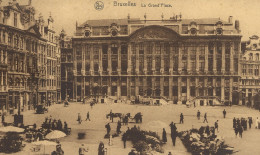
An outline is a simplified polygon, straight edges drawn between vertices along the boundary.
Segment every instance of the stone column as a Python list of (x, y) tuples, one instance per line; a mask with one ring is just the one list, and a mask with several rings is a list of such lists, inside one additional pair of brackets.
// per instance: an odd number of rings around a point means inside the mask
[[(128, 75), (131, 75), (131, 66), (132, 68), (131, 63), (132, 49), (131, 51), (132, 47), (131, 49), (132, 44), (130, 42), (128, 45), (128, 51), (127, 56), (128, 54), (128, 60), (127, 58), (128, 62), (128, 67), (127, 65), (128, 68), (127, 69)], [(127, 77), (127, 79), (128, 79), (128, 78)]]
[[(168, 66), (170, 66), (169, 71), (171, 76), (173, 73), (173, 45), (172, 44), (174, 43), (170, 42), (170, 62), (169, 60), (170, 65)], [(170, 90), (170, 89), (169, 88), (169, 90)]]
[(199, 52), (199, 46), (197, 44), (196, 47), (197, 45), (196, 50), (196, 72), (199, 73), (199, 56), (200, 52), (199, 54), (200, 50)]
[(230, 49), (230, 72), (232, 76), (234, 73), (234, 42), (231, 42)]
[(190, 77), (187, 77), (187, 101), (190, 101)]
[[(199, 78), (197, 77), (195, 77), (195, 95), (196, 97), (199, 96), (199, 86), (198, 88), (199, 84)], [(196, 105), (200, 105), (200, 104), (199, 100), (196, 100)]]
[(216, 52), (217, 48), (216, 45), (217, 47), (216, 41), (213, 46), (213, 71), (215, 75), (217, 73), (216, 64)]
[[(209, 96), (208, 93), (208, 78), (206, 77), (204, 77), (204, 96)], [(207, 105), (208, 99), (205, 103), (204, 101), (204, 105)]]
[(238, 75), (241, 75), (241, 63), (239, 63), (241, 50), (241, 44), (239, 42), (238, 47)]
[(135, 93), (137, 97), (139, 94), (139, 79), (136, 75), (135, 80)]
[[(164, 72), (164, 56), (166, 53), (165, 52), (165, 48), (167, 47), (164, 47), (164, 43), (162, 42), (160, 42), (161, 50), (161, 56), (160, 54), (161, 58), (161, 64), (160, 73), (163, 74)], [(161, 89), (161, 91), (162, 91), (162, 90)]]
[(108, 77), (108, 86), (107, 95), (110, 96), (111, 96), (111, 77)]
[(177, 104), (182, 104), (182, 92), (181, 91), (182, 84), (181, 80), (182, 82), (181, 77), (178, 77), (178, 100)]
[(221, 70), (222, 74), (225, 74), (225, 42), (222, 42), (222, 65)]
[(169, 99), (172, 100), (173, 96), (173, 91), (172, 93), (173, 85), (173, 78), (171, 75), (169, 78)]
[(155, 78), (156, 77), (152, 76), (152, 95), (154, 98), (155, 94)]
[(229, 97), (229, 101), (232, 102), (232, 98), (233, 86), (233, 77), (230, 77), (229, 85), (230, 83), (229, 88), (230, 86), (229, 91), (229, 95), (230, 93)]
[(182, 54), (183, 44), (181, 43), (179, 43), (178, 54), (178, 71), (180, 75), (182, 72)]
[(221, 77), (221, 101), (224, 101), (225, 99), (225, 78), (223, 77)]
[(85, 54), (86, 50), (85, 52), (86, 47), (85, 49), (86, 45), (84, 43), (82, 46), (82, 65), (81, 72), (82, 76), (85, 76)]
[(188, 47), (187, 48), (187, 71), (189, 75), (191, 72), (191, 67), (190, 64), (191, 66), (190, 59), (190, 51), (191, 53), (190, 49), (192, 48)]
[(139, 44), (140, 46), (139, 42), (137, 45), (136, 43), (136, 73), (139, 74)]
[[(108, 44), (108, 74), (111, 75), (112, 74), (112, 70), (111, 63), (112, 63), (111, 60), (111, 44)], [(109, 92), (111, 93), (111, 91)], [(111, 95), (112, 94), (110, 94), (110, 95)]]
[(1, 86), (3, 86), (3, 78), (4, 74), (2, 70), (1, 75)]
[(121, 99), (121, 77), (118, 77), (117, 82), (117, 99)]
[(155, 73), (155, 51), (156, 49), (155, 42), (152, 42), (152, 71), (154, 75)]
[(102, 49), (102, 44), (100, 44), (98, 45), (99, 49), (99, 72), (101, 76), (102, 74), (103, 69), (103, 65), (102, 56), (103, 56)]
[(128, 76), (127, 79), (127, 99), (130, 100), (131, 100), (131, 76)]
[(144, 96), (147, 96), (147, 81), (147, 77), (143, 77), (143, 91), (146, 91), (146, 92), (144, 92)]
[(164, 77), (160, 77), (160, 96), (164, 96)]
[(148, 53), (147, 48), (148, 44), (146, 41), (144, 44), (144, 73), (146, 76), (147, 72), (147, 51)]
[(205, 44), (205, 66), (204, 70), (207, 75), (208, 73), (208, 44)]
[(94, 45), (93, 43), (92, 45), (89, 46), (91, 46), (90, 49), (90, 74), (93, 75), (94, 73), (93, 74), (94, 70), (94, 60), (93, 55), (94, 49), (93, 51)]
[(2, 64), (3, 62), (3, 51), (2, 49), (0, 55), (1, 53), (1, 59), (0, 60)]
[(121, 75), (121, 44), (118, 44), (118, 53), (117, 51), (118, 55), (118, 68), (117, 69), (118, 75)]

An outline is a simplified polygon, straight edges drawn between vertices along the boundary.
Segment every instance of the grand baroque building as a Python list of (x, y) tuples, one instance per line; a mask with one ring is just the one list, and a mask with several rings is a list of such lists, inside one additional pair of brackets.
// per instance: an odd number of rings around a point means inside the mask
[[(52, 91), (55, 86), (55, 97), (57, 97), (58, 88), (56, 87), (59, 82), (57, 77), (59, 74), (56, 66), (57, 64), (59, 52), (57, 41), (54, 41), (54, 33), (52, 25), (53, 20), (50, 16), (47, 23), (44, 23), (43, 17), (40, 14), (39, 19), (35, 19), (35, 10), (30, 1), (27, 5), (21, 5), (15, 0), (11, 1), (5, 6), (0, 5), (0, 103), (2, 110), (8, 109), (19, 109), (17, 108), (26, 109), (31, 108), (35, 105), (47, 100), (48, 100), (48, 90)], [(49, 95), (50, 99), (56, 101), (58, 98), (51, 98), (54, 95)], [(50, 70), (54, 70), (55, 75), (49, 76), (54, 72), (50, 72)], [(48, 82), (48, 80), (52, 80), (56, 82)], [(52, 62), (48, 63), (49, 58)]]
[(76, 35), (72, 38), (73, 46), (73, 70), (74, 74), (73, 97), (75, 99), (80, 100), (86, 96), (92, 96), (102, 98), (108, 96), (117, 99), (133, 99), (137, 96), (144, 96), (156, 98), (164, 98), (179, 104), (189, 102), (195, 102), (200, 105), (230, 102), (233, 100), (232, 92), (238, 90), (239, 86), (240, 64), (239, 66), (241, 36), (240, 32), (239, 21), (233, 22), (230, 16), (226, 22), (217, 18), (203, 19), (182, 19), (180, 15), (169, 19), (153, 20), (147, 20), (145, 15), (145, 20), (128, 18), (124, 19), (89, 20), (78, 26), (76, 23)]

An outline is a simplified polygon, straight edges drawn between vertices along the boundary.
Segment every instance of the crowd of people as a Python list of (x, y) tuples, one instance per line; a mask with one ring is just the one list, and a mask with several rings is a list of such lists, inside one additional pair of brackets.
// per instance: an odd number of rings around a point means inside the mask
[[(233, 126), (235, 133), (236, 137), (239, 133), (239, 137), (243, 138), (242, 137), (243, 131), (247, 130), (249, 125), (249, 129), (251, 129), (253, 122), (253, 121), (252, 117), (248, 117), (248, 121), (246, 118), (235, 118), (234, 116), (233, 121)], [(259, 125), (258, 116), (255, 121), (255, 128), (258, 129), (258, 123)]]
[(46, 130), (49, 131), (54, 130), (58, 130), (62, 131), (68, 135), (69, 133), (70, 135), (70, 128), (68, 128), (68, 125), (66, 121), (64, 121), (64, 125), (60, 119), (56, 120), (57, 119), (52, 119), (51, 115), (50, 117), (46, 117), (44, 122), (42, 124), (42, 128), (48, 129)]

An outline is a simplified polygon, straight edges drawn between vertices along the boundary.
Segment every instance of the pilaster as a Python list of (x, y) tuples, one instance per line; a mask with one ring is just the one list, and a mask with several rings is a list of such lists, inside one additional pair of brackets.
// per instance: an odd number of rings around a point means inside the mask
[(230, 72), (232, 76), (234, 73), (234, 42), (231, 42), (230, 49)]
[(183, 44), (181, 43), (179, 43), (178, 54), (178, 73), (181, 74), (182, 72), (182, 56)]
[(222, 62), (221, 73), (224, 74), (225, 74), (225, 44), (226, 43), (222, 42)]
[(208, 44), (205, 44), (205, 66), (204, 70), (207, 75), (208, 73)]
[(216, 64), (216, 55), (217, 45), (218, 44), (214, 43), (213, 48), (213, 71), (215, 75), (217, 73)]
[(224, 101), (225, 99), (225, 78), (223, 77), (221, 77), (221, 101)]
[(177, 104), (182, 104), (182, 98), (181, 100), (182, 95), (181, 92), (182, 82), (181, 81), (181, 77), (178, 77), (178, 100)]
[(173, 78), (171, 75), (169, 78), (169, 99), (172, 100), (173, 94), (172, 90), (173, 88)]

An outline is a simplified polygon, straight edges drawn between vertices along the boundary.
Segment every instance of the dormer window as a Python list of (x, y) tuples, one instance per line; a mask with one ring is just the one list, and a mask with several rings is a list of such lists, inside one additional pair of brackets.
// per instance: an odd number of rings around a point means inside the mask
[(114, 29), (114, 30), (111, 31), (111, 35), (113, 36), (117, 36), (118, 32), (118, 31)]
[(216, 24), (216, 34), (218, 35), (222, 35), (223, 34), (223, 30), (222, 26), (223, 28), (223, 23), (220, 21), (219, 20)]
[(86, 30), (84, 34), (86, 38), (87, 37), (90, 37), (91, 33), (89, 30)]
[(118, 35), (118, 31), (119, 31), (118, 29), (118, 25), (116, 23), (112, 23), (110, 27), (110, 30), (111, 36), (117, 36)]
[(217, 36), (218, 35), (222, 35), (223, 33), (223, 32), (222, 28), (217, 28), (216, 31)]
[(192, 28), (190, 31), (192, 35), (196, 35), (197, 33), (197, 29), (196, 28)]

